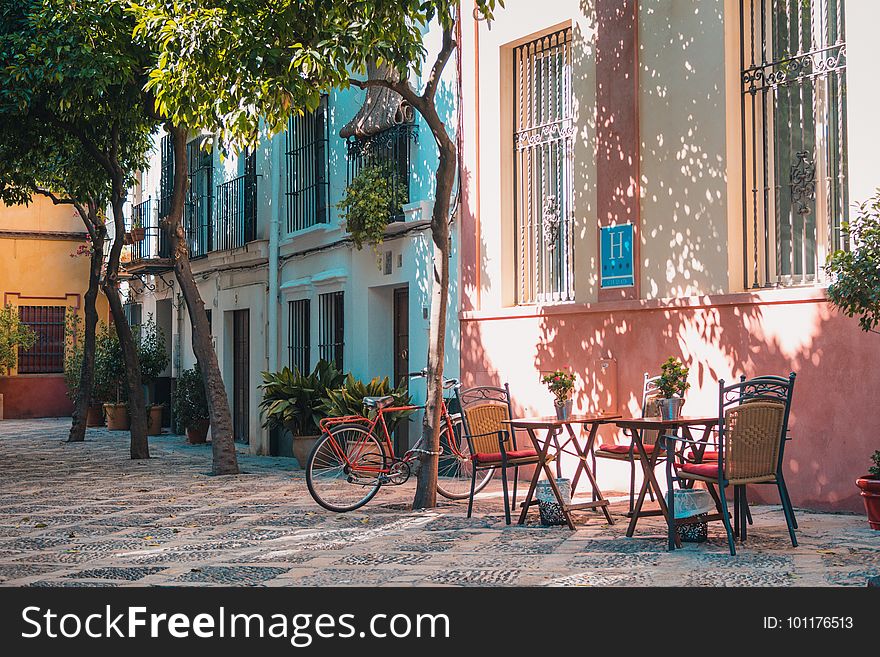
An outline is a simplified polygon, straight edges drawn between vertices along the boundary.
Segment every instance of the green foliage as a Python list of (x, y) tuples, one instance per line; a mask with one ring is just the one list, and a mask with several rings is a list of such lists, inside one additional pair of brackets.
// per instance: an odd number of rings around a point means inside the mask
[(94, 375), (97, 400), (120, 403), (126, 400), (128, 386), (124, 385), (126, 374), (121, 345), (115, 329), (111, 326), (101, 323), (97, 332), (96, 339), (95, 367)]
[(880, 450), (877, 450), (872, 454), (871, 459), (873, 461), (873, 465), (869, 467), (869, 473), (874, 476), (880, 477)]
[(142, 379), (145, 385), (163, 372), (168, 364), (164, 332), (156, 325), (152, 314), (148, 314), (148, 321), (139, 326), (133, 327), (137, 346)]
[(661, 374), (657, 385), (658, 389), (663, 397), (668, 399), (677, 395), (682, 396), (691, 387), (687, 380), (689, 372), (689, 368), (684, 366), (678, 359), (670, 356), (661, 366)]
[(177, 379), (174, 391), (173, 412), (176, 425), (175, 431), (181, 433), (187, 428), (191, 428), (200, 422), (209, 421), (209, 413), (203, 377), (198, 364), (194, 368), (185, 370)]
[(870, 199), (858, 205), (858, 211), (853, 221), (842, 225), (842, 232), (850, 241), (850, 251), (838, 250), (830, 255), (825, 268), (834, 281), (827, 287), (830, 301), (849, 317), (859, 316), (859, 325), (863, 331), (874, 331), (880, 321), (880, 188)]
[(16, 366), (19, 349), (27, 350), (35, 345), (37, 337), (34, 331), (28, 326), (20, 321), (18, 309), (7, 303), (6, 307), (0, 308), (0, 375), (5, 375)]
[[(69, 309), (65, 317), (64, 375), (68, 398), (73, 402), (76, 398), (78, 393), (84, 352), (83, 335), (83, 321), (81, 316), (74, 311)], [(89, 400), (95, 399), (94, 389)]]
[(557, 370), (547, 374), (542, 377), (542, 381), (556, 398), (558, 403), (563, 403), (572, 395), (575, 385), (575, 377), (573, 373), (568, 372), (561, 370)]
[[(425, 57), (422, 28), (435, 18), (445, 27), (452, 27), (459, 0), (373, 0), (366, 2), (311, 0), (266, 3), (259, 0), (228, 2), (206, 2), (202, 0), (141, 0), (133, 4), (131, 10), (137, 22), (135, 41), (158, 51), (148, 74), (147, 89), (156, 96), (159, 111), (175, 123), (216, 133), (221, 144), (239, 149), (252, 146), (263, 129), (272, 135), (284, 129), (291, 114), (317, 108), (321, 93), (333, 88), (348, 88), (350, 73), (362, 74), (369, 60), (385, 63), (402, 72), (419, 72)], [(498, 0), (477, 0), (478, 7), (489, 18)]]
[(289, 430), (293, 436), (315, 435), (319, 433), (318, 422), (326, 416), (323, 407), (328, 395), (327, 390), (341, 387), (345, 380), (345, 375), (338, 371), (332, 363), (321, 360), (310, 374), (303, 374), (297, 369), (292, 371), (286, 366), (278, 373), (262, 372), (263, 384), (258, 387), (264, 392), (260, 407), (266, 428), (283, 428)]
[[(370, 417), (375, 416), (375, 411), (366, 409), (363, 404), (363, 398), (369, 396), (384, 396), (391, 395), (394, 399), (392, 406), (405, 406), (411, 404), (411, 398), (405, 386), (392, 388), (388, 377), (382, 378), (376, 377), (367, 383), (362, 382), (349, 373), (341, 388), (334, 390), (328, 390), (326, 399), (323, 405), (323, 411), (327, 417), (339, 417), (349, 415), (364, 415)], [(413, 414), (414, 410), (398, 411), (385, 414), (385, 421), (390, 432), (394, 429), (399, 422)]]
[(361, 169), (346, 188), (344, 197), (337, 205), (345, 222), (346, 230), (350, 233), (355, 246), (360, 250), (366, 242), (375, 250), (376, 246), (382, 243), (389, 219), (402, 211), (402, 205), (408, 201), (405, 186), (401, 182), (397, 173), (391, 165), (369, 165)]

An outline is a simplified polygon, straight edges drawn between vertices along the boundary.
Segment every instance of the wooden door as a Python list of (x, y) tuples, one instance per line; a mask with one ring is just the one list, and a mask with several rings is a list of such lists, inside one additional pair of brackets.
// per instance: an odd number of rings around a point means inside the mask
[(234, 435), (236, 441), (249, 443), (249, 371), (250, 367), (249, 338), (249, 310), (233, 310), (233, 413)]
[[(404, 381), (408, 383), (406, 376), (410, 370), (409, 353), (409, 342), (408, 287), (394, 289), (393, 310), (393, 342), (394, 364), (393, 382), (395, 386)], [(395, 454), (399, 457), (403, 455), (409, 446), (409, 422), (404, 420), (395, 432)]]

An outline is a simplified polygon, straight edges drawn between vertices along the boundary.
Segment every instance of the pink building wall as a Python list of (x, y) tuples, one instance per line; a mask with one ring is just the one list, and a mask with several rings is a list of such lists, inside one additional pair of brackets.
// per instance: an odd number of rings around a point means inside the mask
[[(625, 415), (638, 414), (643, 372), (657, 373), (661, 361), (677, 355), (691, 368), (685, 413), (689, 415), (717, 414), (717, 380), (764, 374), (797, 374), (791, 420), (791, 440), (786, 449), (785, 477), (795, 506), (815, 509), (858, 511), (862, 506), (853, 480), (867, 469), (870, 454), (880, 446), (877, 436), (876, 391), (880, 386), (880, 337), (861, 332), (855, 322), (834, 311), (819, 290), (793, 290), (656, 301), (625, 301), (543, 308), (512, 308), (493, 313), (468, 312), (462, 315), (462, 371), (466, 385), (510, 382), (516, 410), (526, 415), (552, 413), (552, 398), (539, 381), (539, 372), (568, 367), (579, 377), (574, 403), (579, 411), (615, 411)], [(616, 464), (599, 461), (598, 480), (603, 489), (627, 490), (628, 471)], [(755, 486), (750, 494), (755, 500), (778, 501), (774, 488)], [(613, 440), (617, 432), (606, 426), (603, 438)]]

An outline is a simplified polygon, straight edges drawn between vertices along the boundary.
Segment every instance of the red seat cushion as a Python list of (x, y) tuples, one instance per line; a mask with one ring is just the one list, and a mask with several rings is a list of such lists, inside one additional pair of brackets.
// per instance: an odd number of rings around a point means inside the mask
[(718, 461), (719, 455), (719, 451), (710, 450), (706, 450), (703, 454), (703, 461)]
[(688, 463), (682, 464), (676, 463), (675, 465), (676, 469), (683, 473), (691, 474), (709, 478), (717, 478), (718, 474), (718, 462), (711, 462), (709, 463), (702, 463), (696, 464)]
[[(599, 445), (599, 450), (616, 454), (628, 454), (630, 450), (630, 445), (621, 445), (609, 443)], [(655, 445), (651, 444), (644, 445), (646, 453), (652, 453), (654, 449)], [(633, 446), (633, 451), (634, 455), (638, 455), (638, 450)]]
[[(529, 458), (536, 458), (538, 455), (536, 451), (532, 449), (524, 449), (520, 450), (513, 450), (506, 452), (508, 460), (515, 460)], [(502, 456), (500, 452), (495, 453), (478, 453), (473, 455), (473, 459), (478, 463), (501, 462)]]

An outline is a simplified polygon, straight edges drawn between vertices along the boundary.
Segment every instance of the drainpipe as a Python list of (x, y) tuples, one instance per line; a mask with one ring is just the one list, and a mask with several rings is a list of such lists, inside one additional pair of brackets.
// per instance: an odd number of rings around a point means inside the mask
[(281, 150), (279, 144), (280, 139), (276, 136), (271, 142), (271, 170), (270, 203), (268, 282), (267, 336), (268, 346), (267, 352), (268, 364), (268, 370), (273, 372), (278, 370), (278, 332), (279, 280), (279, 238), (280, 216), (280, 190)]

